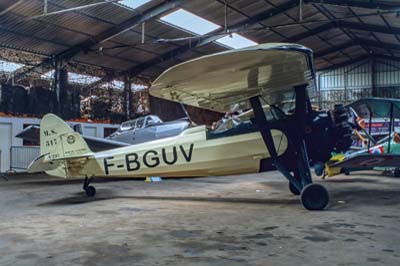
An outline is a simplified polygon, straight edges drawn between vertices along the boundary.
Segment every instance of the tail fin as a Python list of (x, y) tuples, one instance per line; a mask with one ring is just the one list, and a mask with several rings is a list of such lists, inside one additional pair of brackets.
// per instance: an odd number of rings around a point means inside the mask
[(84, 140), (80, 134), (73, 131), (70, 126), (61, 119), (55, 115), (51, 114), (46, 114), (43, 118), (40, 125), (40, 151), (41, 155), (47, 155), (47, 158), (52, 160), (73, 158), (82, 156), (87, 155), (92, 153)]
[(68, 178), (76, 177), (91, 176), (101, 171), (98, 164), (95, 160), (89, 160), (94, 157), (94, 153), (89, 148), (80, 134), (73, 131), (70, 126), (58, 117), (52, 114), (48, 114), (42, 118), (40, 129), (40, 151), (41, 155), (32, 162), (28, 168), (28, 172), (39, 172), (44, 171), (50, 175)]

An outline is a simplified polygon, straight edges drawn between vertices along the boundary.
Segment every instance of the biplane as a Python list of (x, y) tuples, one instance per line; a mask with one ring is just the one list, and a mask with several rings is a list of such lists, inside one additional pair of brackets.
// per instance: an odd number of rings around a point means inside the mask
[[(400, 177), (400, 138), (395, 129), (395, 122), (400, 116), (400, 100), (396, 99), (378, 98), (363, 98), (349, 105), (348, 107), (351, 113), (356, 114), (355, 125), (355, 129), (365, 148), (348, 154), (335, 156), (327, 164), (327, 173), (329, 177), (342, 172), (348, 173), (360, 170), (368, 170), (376, 168), (390, 168), (394, 169), (395, 176)], [(383, 121), (387, 119), (390, 121), (385, 128), (386, 123), (380, 122), (381, 128), (379, 135), (385, 134), (386, 136), (380, 139), (376, 139), (377, 134), (373, 134), (372, 130), (373, 118)], [(364, 125), (367, 119), (367, 126)], [(358, 134), (358, 131), (363, 132)]]
[[(323, 210), (329, 202), (329, 192), (320, 184), (313, 183), (309, 164), (323, 164), (328, 161), (332, 152), (346, 151), (351, 144), (351, 128), (346, 122), (348, 118), (342, 108), (324, 112), (312, 110), (310, 99), (315, 93), (315, 75), (312, 50), (298, 44), (273, 43), (208, 55), (179, 64), (165, 71), (154, 81), (150, 89), (150, 95), (176, 102), (224, 113), (239, 105), (242, 110), (252, 110), (251, 118), (225, 130), (215, 132), (203, 125), (189, 127), (176, 136), (118, 148), (100, 152), (91, 151), (81, 135), (73, 131), (63, 120), (52, 114), (48, 114), (42, 119), (40, 127), (40, 156), (31, 163), (28, 170), (32, 172), (44, 171), (49, 174), (65, 178), (84, 178), (83, 188), (89, 197), (94, 196), (97, 190), (91, 185), (92, 179), (99, 176), (118, 177), (143, 177), (150, 176), (177, 177), (214, 176), (263, 172), (277, 169), (289, 182), (290, 191), (296, 195), (300, 195), (301, 201), (305, 208), (311, 210)], [(293, 106), (286, 111), (280, 108), (281, 103), (292, 101)], [(266, 110), (263, 105), (270, 106)]]

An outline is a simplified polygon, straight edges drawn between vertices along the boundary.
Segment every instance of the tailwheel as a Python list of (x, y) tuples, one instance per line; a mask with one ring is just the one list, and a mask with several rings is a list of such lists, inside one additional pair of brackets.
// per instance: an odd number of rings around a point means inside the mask
[(84, 185), (83, 183), (83, 188), (85, 192), (88, 197), (94, 197), (96, 193), (96, 191), (95, 187), (90, 185), (90, 184), (93, 179), (93, 177), (90, 178), (86, 177), (85, 176)]
[(299, 190), (290, 182), (289, 183), (289, 188), (290, 192), (294, 195), (299, 195), (301, 194)]
[(85, 190), (87, 196), (90, 197), (94, 197), (96, 193), (96, 190), (94, 186), (88, 186)]
[(325, 187), (319, 184), (307, 184), (309, 185), (305, 186), (301, 192), (301, 200), (304, 207), (309, 210), (323, 210), (327, 205), (329, 201), (329, 196), (328, 192)]

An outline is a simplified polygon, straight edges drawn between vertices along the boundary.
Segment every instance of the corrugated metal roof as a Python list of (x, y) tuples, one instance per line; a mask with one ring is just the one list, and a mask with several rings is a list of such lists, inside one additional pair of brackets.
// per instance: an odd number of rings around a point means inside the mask
[[(140, 24), (104, 42), (98, 43), (109, 32), (121, 27), (129, 21), (138, 20), (144, 16), (151, 14), (161, 6), (178, 0), (165, 1), (161, 0), (153, 0), (134, 10), (118, 4), (110, 3), (33, 19), (28, 18), (43, 14), (43, 0), (28, 0), (22, 1), (0, 0), (0, 47), (9, 47), (18, 50), (50, 56), (60, 55), (74, 47), (83, 47), (72, 58), (72, 62), (85, 65), (102, 67), (108, 70), (125, 71), (135, 68), (136, 73), (154, 78), (166, 68), (176, 63), (205, 54), (221, 51), (227, 48), (212, 43), (196, 48), (199, 39), (170, 42), (156, 42), (160, 39), (173, 39), (193, 36), (193, 35), (160, 22), (157, 15), (145, 23), (145, 43), (142, 45), (142, 29)], [(334, 67), (357, 59), (362, 56), (388, 56), (400, 56), (400, 48), (395, 47), (400, 44), (400, 20), (395, 12), (389, 13), (384, 10), (378, 14), (376, 9), (350, 6), (327, 5), (328, 0), (322, 1), (313, 1), (303, 6), (303, 23), (299, 23), (299, 7), (290, 6), (281, 12), (274, 12), (289, 4), (291, 0), (237, 0), (228, 2), (227, 23), (229, 27), (239, 24), (243, 26), (241, 35), (259, 43), (266, 42), (295, 41), (310, 47), (317, 53), (323, 53), (322, 57), (314, 59), (318, 69)], [(225, 22), (225, 0), (185, 0), (180, 7), (224, 27)], [(105, 0), (48, 0), (48, 12), (59, 11), (65, 9), (101, 2)], [(400, 8), (400, 1), (374, 1), (374, 3), (390, 3)], [(174, 11), (179, 7), (170, 6), (169, 10), (163, 10), (163, 14)], [(338, 20), (353, 23), (342, 27)], [(256, 23), (250, 23), (254, 18), (258, 19)], [(376, 47), (376, 42), (381, 43), (380, 47)], [(368, 4), (369, 0), (359, 1)], [(191, 49), (183, 49), (186, 45)], [(341, 46), (339, 51), (334, 49)], [(372, 28), (366, 25), (377, 26)]]

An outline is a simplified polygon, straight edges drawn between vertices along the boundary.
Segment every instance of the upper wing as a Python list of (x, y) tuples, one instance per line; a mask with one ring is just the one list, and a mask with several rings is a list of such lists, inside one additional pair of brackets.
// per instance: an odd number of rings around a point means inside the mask
[[(295, 44), (273, 43), (266, 44), (204, 56), (175, 66), (167, 70), (154, 81), (149, 91), (151, 95), (165, 99), (219, 112), (225, 112), (230, 111), (233, 104), (239, 103), (255, 96), (262, 95), (270, 104), (277, 103), (292, 99), (293, 87), (297, 85), (309, 84), (310, 80), (314, 80), (314, 70), (311, 50), (303, 46)], [(308, 94), (313, 95), (313, 85)]]
[(379, 98), (373, 97), (368, 98), (363, 98), (352, 103), (348, 106), (353, 108), (354, 110), (360, 117), (367, 118), (372, 114), (372, 117), (377, 118), (381, 118), (390, 117), (391, 107), (393, 105), (393, 114), (395, 118), (400, 118), (400, 100), (398, 99)]
[(360, 154), (346, 159), (337, 163), (332, 164), (331, 167), (351, 168), (355, 168), (359, 169), (361, 168), (370, 169), (376, 167), (399, 167), (400, 163), (400, 155), (394, 154)]

